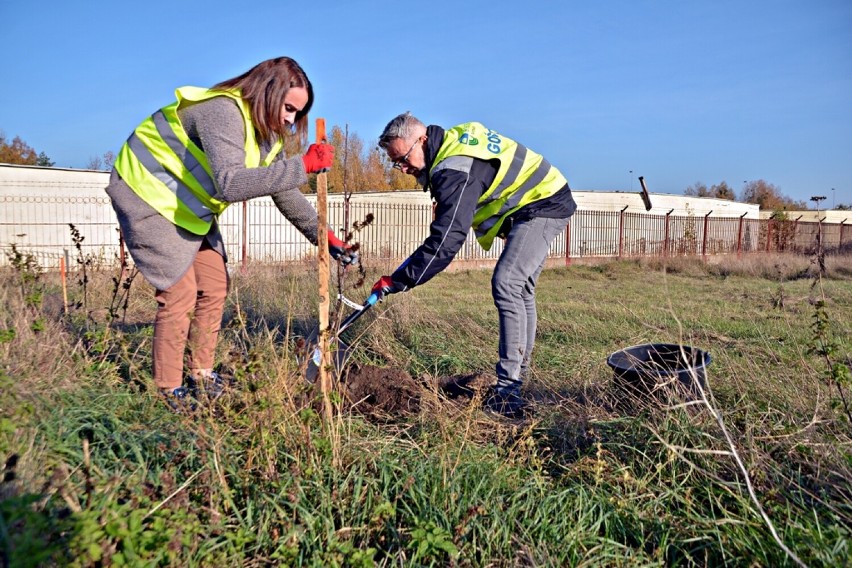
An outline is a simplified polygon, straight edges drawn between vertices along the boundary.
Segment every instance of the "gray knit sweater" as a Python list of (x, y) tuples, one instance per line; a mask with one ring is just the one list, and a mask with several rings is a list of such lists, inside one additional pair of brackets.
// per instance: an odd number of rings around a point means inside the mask
[[(267, 167), (245, 168), (245, 132), (243, 119), (236, 102), (226, 97), (216, 97), (179, 110), (179, 116), (190, 139), (204, 151), (209, 161), (218, 190), (217, 199), (232, 203), (269, 195), (281, 213), (313, 244), (317, 244), (317, 212), (298, 190), (308, 180), (301, 157), (286, 159), (283, 152)], [(106, 192), (110, 196), (129, 252), (143, 276), (157, 289), (164, 290), (176, 283), (188, 270), (204, 239), (227, 260), (222, 235), (215, 221), (207, 236), (196, 235), (177, 226), (158, 213), (138, 196), (113, 169)], [(262, 157), (269, 153), (270, 147), (268, 143), (261, 146)]]

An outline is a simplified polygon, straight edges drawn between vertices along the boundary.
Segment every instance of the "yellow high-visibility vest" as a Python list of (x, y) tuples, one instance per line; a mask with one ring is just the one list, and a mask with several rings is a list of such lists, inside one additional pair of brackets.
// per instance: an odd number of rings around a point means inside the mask
[(245, 146), (245, 167), (250, 168), (269, 165), (283, 147), (283, 140), (278, 140), (264, 160), (260, 161), (260, 148), (257, 141), (249, 107), (237, 91), (215, 91), (197, 87), (182, 87), (175, 90), (177, 101), (157, 111), (138, 126), (122, 147), (114, 165), (116, 170), (137, 195), (174, 224), (198, 235), (207, 234), (214, 220), (229, 204), (216, 198), (218, 192), (208, 160), (203, 150), (189, 139), (178, 116), (178, 110), (187, 103), (193, 103), (223, 95), (237, 102), (243, 116), (246, 135)]
[(494, 181), (479, 199), (472, 224), (479, 243), (486, 250), (490, 249), (504, 219), (525, 205), (550, 197), (567, 184), (566, 178), (542, 156), (520, 144), (476, 122), (468, 122), (446, 130), (443, 141), (430, 172), (442, 161), (450, 156), (461, 155), (486, 160), (498, 159), (500, 165)]

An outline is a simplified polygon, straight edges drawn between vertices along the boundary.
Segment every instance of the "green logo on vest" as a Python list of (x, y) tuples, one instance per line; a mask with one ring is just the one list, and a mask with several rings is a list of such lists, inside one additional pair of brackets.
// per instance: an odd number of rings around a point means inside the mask
[(458, 138), (458, 143), (473, 146), (478, 145), (479, 143), (478, 139), (470, 137), (469, 133), (464, 133)]

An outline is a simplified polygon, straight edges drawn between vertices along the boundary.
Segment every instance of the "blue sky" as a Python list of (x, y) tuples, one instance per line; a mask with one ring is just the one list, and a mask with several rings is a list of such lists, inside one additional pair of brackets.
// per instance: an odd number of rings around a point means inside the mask
[(137, 2), (1, 0), (0, 29), (5, 54), (0, 79), (0, 127), (9, 139), (18, 136), (62, 167), (85, 167), (90, 159), (118, 149), (135, 126), (154, 110), (172, 101), (176, 86), (207, 86), (236, 75), (267, 58), (287, 54), (303, 64), (318, 95), (311, 118), (324, 117), (329, 125), (346, 126), (370, 145), (393, 116), (408, 109), (424, 121), (447, 127), (475, 119), (543, 154), (566, 174), (574, 190), (638, 190), (637, 176), (643, 174), (652, 192), (679, 194), (696, 182), (712, 185), (725, 181), (738, 192), (745, 181), (764, 179), (798, 201), (825, 194), (823, 205), (852, 202), (852, 4), (849, 0), (561, 1), (298, 2)]

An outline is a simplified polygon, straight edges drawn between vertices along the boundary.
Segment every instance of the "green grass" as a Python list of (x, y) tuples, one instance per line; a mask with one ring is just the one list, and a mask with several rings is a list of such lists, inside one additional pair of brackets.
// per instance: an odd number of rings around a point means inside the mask
[[(523, 392), (536, 407), (534, 418), (520, 425), (490, 419), (473, 403), (445, 401), (424, 385), (422, 411), (379, 421), (343, 411), (328, 425), (306, 400), (307, 387), (298, 372), (292, 337), (315, 323), (316, 287), (312, 274), (299, 267), (255, 267), (235, 275), (218, 357), (242, 387), (193, 417), (172, 415), (153, 395), (149, 369), (153, 292), (139, 279), (133, 282), (127, 307), (110, 323), (111, 272), (90, 267), (86, 304), (62, 314), (62, 294), (56, 278), (25, 264), (0, 275), (0, 456), (5, 464), (0, 489), (0, 558), (10, 566), (257, 566), (280, 565), (331, 566), (783, 566), (796, 564), (772, 536), (731, 450), (743, 461), (760, 505), (785, 546), (808, 566), (849, 566), (852, 519), (852, 427), (827, 361), (848, 365), (852, 346), (852, 273), (849, 258), (829, 259), (828, 277), (814, 279), (808, 258), (762, 258), (704, 264), (699, 260), (611, 262), (545, 270), (538, 284), (539, 330), (532, 375)], [(492, 371), (497, 349), (497, 322), (487, 270), (448, 272), (415, 291), (390, 297), (357, 324), (356, 360), (401, 369), (428, 385), (441, 376)], [(624, 399), (614, 387), (606, 359), (614, 350), (647, 342), (681, 342), (710, 352), (711, 407)], [(812, 353), (817, 340), (832, 342), (827, 357)], [(827, 327), (813, 328), (821, 298)], [(732, 449), (711, 409), (721, 417), (735, 444)], [(69, 301), (83, 301), (83, 291), (72, 283)], [(357, 301), (369, 290), (346, 290)]]

